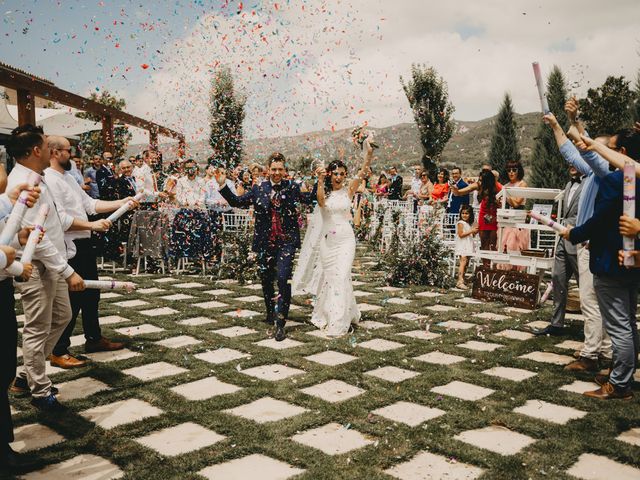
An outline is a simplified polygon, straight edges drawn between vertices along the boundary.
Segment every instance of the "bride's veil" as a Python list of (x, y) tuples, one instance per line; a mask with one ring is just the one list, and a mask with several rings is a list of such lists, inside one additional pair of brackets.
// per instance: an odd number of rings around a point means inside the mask
[(323, 227), (323, 221), (321, 209), (317, 204), (310, 218), (310, 219), (300, 252), (297, 265), (294, 272), (292, 282), (292, 294), (299, 295), (309, 294), (316, 295), (318, 291), (322, 268), (318, 259), (319, 255), (320, 243)]

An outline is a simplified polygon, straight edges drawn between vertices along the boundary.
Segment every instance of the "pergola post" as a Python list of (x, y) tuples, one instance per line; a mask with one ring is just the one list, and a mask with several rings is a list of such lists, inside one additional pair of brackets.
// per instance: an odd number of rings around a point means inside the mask
[(30, 124), (34, 126), (36, 125), (35, 105), (35, 99), (29, 90), (22, 89), (17, 89), (18, 122), (19, 126)]
[(104, 151), (111, 153), (113, 155), (115, 152), (115, 147), (113, 127), (113, 120), (111, 116), (107, 115), (102, 117), (102, 137), (103, 141)]
[(157, 129), (153, 128), (149, 130), (149, 141), (150, 149), (157, 152), (158, 150), (158, 133)]

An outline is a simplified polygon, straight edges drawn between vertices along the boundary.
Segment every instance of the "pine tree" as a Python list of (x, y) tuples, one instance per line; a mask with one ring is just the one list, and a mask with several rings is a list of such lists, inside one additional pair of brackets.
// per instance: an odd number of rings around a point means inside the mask
[[(538, 188), (563, 188), (569, 179), (568, 166), (560, 153), (551, 128), (541, 121), (538, 129), (532, 154), (530, 184)], [(563, 129), (568, 129), (569, 123), (564, 108), (567, 98), (567, 91), (564, 76), (558, 67), (554, 66), (548, 78), (547, 87), (547, 98), (551, 112), (555, 115)]]
[(212, 82), (210, 98), (210, 133), (209, 142), (213, 151), (209, 161), (211, 163), (228, 168), (234, 167), (242, 161), (242, 154), (244, 110), (246, 98), (235, 93), (233, 76), (228, 68), (223, 68), (216, 73)]
[(489, 157), (489, 161), (493, 169), (497, 170), (500, 176), (498, 180), (502, 183), (508, 183), (508, 178), (506, 172), (506, 164), (511, 161), (520, 161), (521, 157), (518, 149), (517, 136), (517, 127), (511, 98), (509, 94), (505, 92), (505, 96), (495, 121), (495, 127), (491, 142)]
[(640, 68), (637, 74), (633, 92), (634, 96), (632, 107), (632, 114), (634, 122), (640, 122)]
[[(96, 130), (83, 133), (80, 136), (79, 146), (85, 155), (91, 156), (96, 155), (100, 155), (106, 150), (103, 141), (102, 130)], [(114, 150), (113, 155), (116, 159), (125, 156), (128, 144), (131, 141), (132, 135), (126, 124), (115, 124), (113, 130)], [(99, 97), (95, 92), (90, 95), (89, 99), (122, 111), (126, 106), (126, 101), (122, 98), (118, 98), (107, 90), (103, 90)], [(87, 112), (81, 112), (76, 114), (77, 117), (91, 120), (95, 122), (101, 122), (101, 116)]]
[(432, 179), (435, 179), (441, 154), (453, 134), (455, 125), (452, 116), (455, 110), (448, 98), (448, 90), (446, 82), (439, 76), (434, 68), (413, 64), (411, 71), (411, 80), (407, 82), (400, 76), (400, 81), (414, 114), (414, 118), (418, 128), (423, 149), (422, 163)]
[(589, 89), (586, 98), (580, 100), (580, 107), (581, 115), (586, 124), (589, 134), (593, 137), (606, 134), (611, 134), (622, 128), (630, 127), (633, 116), (631, 105), (634, 98), (634, 94), (629, 87), (630, 82), (621, 77), (608, 76), (603, 85), (595, 89)]

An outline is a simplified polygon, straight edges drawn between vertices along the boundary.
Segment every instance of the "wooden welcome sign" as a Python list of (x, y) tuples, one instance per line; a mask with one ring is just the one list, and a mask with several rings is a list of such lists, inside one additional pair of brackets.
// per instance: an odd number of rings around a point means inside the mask
[(539, 291), (540, 276), (517, 271), (496, 270), (480, 266), (475, 269), (473, 284), (472, 297), (477, 299), (503, 302), (511, 306), (533, 309), (537, 307)]

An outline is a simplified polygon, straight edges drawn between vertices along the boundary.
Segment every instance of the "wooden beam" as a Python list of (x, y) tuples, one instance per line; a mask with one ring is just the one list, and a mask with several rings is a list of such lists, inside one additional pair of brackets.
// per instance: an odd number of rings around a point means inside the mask
[[(118, 121), (147, 130), (155, 129), (158, 134), (184, 141), (184, 135), (181, 133), (108, 106), (61, 89), (47, 81), (13, 69), (0, 63), (0, 85), (19, 91), (25, 91), (30, 92), (31, 97), (38, 97), (101, 116), (110, 116), (112, 122)], [(35, 107), (33, 113), (33, 119), (35, 124)]]
[(29, 90), (22, 89), (17, 89), (18, 124), (20, 126), (30, 124), (34, 126), (36, 125), (35, 105), (35, 99)]
[(110, 152), (113, 156), (115, 153), (115, 148), (113, 126), (113, 120), (111, 116), (106, 115), (102, 117), (102, 134), (104, 151)]

